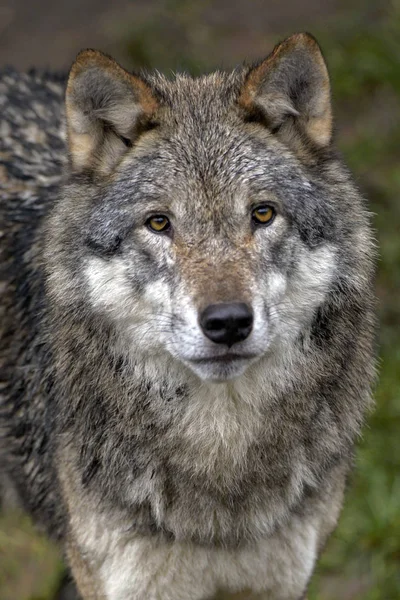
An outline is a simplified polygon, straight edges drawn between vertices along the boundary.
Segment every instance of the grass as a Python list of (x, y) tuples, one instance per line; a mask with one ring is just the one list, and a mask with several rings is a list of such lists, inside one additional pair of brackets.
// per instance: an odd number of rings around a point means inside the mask
[(63, 569), (59, 553), (46, 539), (38, 534), (27, 516), (15, 510), (8, 512), (0, 517), (0, 600), (48, 600), (54, 596), (58, 587)]
[[(344, 20), (334, 19), (314, 31), (325, 51), (331, 71), (338, 126), (338, 142), (361, 187), (369, 198), (380, 250), (377, 288), (380, 304), (380, 377), (376, 392), (376, 407), (358, 447), (355, 469), (338, 529), (330, 541), (312, 582), (309, 600), (399, 600), (400, 594), (400, 258), (400, 4), (397, 0), (384, 8), (377, 2), (365, 3)], [(228, 34), (201, 22), (201, 4), (184, 0), (167, 0), (157, 4), (158, 8), (151, 21), (147, 19), (125, 26), (130, 35), (123, 41), (131, 64), (164, 69), (183, 68), (195, 73), (214, 66), (216, 39)], [(35, 535), (26, 517), (11, 515), (0, 520), (0, 586), (2, 600), (50, 600), (61, 572), (58, 556), (46, 541)], [(21, 583), (21, 572), (31, 586), (31, 591)], [(278, 31), (275, 40), (284, 36)]]

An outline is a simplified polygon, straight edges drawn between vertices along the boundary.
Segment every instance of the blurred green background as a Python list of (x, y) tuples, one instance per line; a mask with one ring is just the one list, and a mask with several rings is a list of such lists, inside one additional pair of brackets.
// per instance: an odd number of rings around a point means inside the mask
[[(339, 527), (329, 543), (311, 585), (310, 600), (400, 600), (400, 2), (317, 0), (245, 1), (148, 0), (136, 1), (118, 0), (112, 3), (101, 0), (71, 0), (67, 2), (16, 0), (5, 2), (0, 1), (0, 61), (22, 68), (34, 65), (59, 69), (66, 68), (81, 47), (94, 46), (111, 53), (129, 68), (156, 68), (166, 71), (186, 70), (195, 74), (218, 67), (230, 67), (240, 62), (266, 56), (278, 40), (295, 31), (308, 30), (320, 41), (332, 75), (334, 107), (337, 119), (337, 141), (361, 188), (370, 200), (380, 253), (377, 287), (380, 304), (380, 379), (376, 391), (376, 408), (359, 443), (356, 466)], [(3, 507), (0, 518), (0, 600), (51, 600), (71, 597), (60, 590), (63, 568), (56, 550), (35, 532), (28, 519), (15, 511)]]

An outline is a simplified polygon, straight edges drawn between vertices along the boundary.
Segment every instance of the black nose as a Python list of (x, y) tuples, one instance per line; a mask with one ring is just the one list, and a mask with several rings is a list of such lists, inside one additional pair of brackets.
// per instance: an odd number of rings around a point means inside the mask
[(253, 314), (249, 306), (244, 303), (221, 303), (209, 305), (201, 314), (199, 321), (204, 334), (215, 343), (228, 345), (230, 347), (236, 343), (240, 342), (247, 338), (252, 330), (253, 322)]

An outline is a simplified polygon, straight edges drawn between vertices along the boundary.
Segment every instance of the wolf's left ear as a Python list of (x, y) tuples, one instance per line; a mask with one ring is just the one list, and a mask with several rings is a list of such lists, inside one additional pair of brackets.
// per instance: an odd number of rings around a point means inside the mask
[(298, 149), (303, 142), (309, 142), (318, 147), (325, 147), (329, 145), (332, 135), (332, 117), (329, 75), (320, 49), (315, 39), (306, 32), (294, 35), (277, 45), (269, 57), (249, 71), (239, 98), (239, 103), (252, 118), (261, 120), (285, 142)]
[(157, 102), (147, 84), (139, 77), (128, 73), (111, 58), (96, 50), (85, 50), (78, 55), (70, 71), (66, 94), (66, 111), (68, 140), (72, 169), (79, 172), (84, 170), (101, 174), (108, 174), (135, 140), (139, 131), (146, 127), (157, 109)]

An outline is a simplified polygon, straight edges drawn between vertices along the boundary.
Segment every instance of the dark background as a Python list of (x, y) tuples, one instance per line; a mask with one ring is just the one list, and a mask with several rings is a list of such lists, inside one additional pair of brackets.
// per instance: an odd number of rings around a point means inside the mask
[[(364, 192), (370, 200), (380, 253), (377, 287), (380, 304), (380, 382), (376, 391), (377, 406), (360, 441), (354, 474), (339, 528), (329, 544), (312, 583), (311, 600), (400, 600), (400, 245), (400, 0), (390, 2), (349, 0), (236, 0), (204, 0), (68, 0), (0, 0), (0, 68), (8, 64), (24, 70), (32, 66), (66, 71), (80, 48), (94, 47), (110, 53), (127, 68), (152, 67), (167, 71), (187, 70), (195, 74), (218, 67), (230, 67), (244, 60), (252, 60), (267, 55), (278, 40), (295, 31), (308, 30), (321, 42), (332, 75), (334, 108), (337, 118), (337, 141)], [(57, 551), (35, 532), (28, 519), (9, 506), (4, 506), (0, 512), (0, 600), (54, 600), (63, 574), (63, 567)]]

